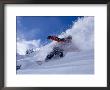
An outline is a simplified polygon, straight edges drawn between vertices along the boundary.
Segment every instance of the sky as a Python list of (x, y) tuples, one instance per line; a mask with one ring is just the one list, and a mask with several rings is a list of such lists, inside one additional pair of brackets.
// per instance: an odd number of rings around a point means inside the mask
[(24, 39), (28, 41), (29, 40), (36, 40), (40, 39), (42, 44), (45, 44), (49, 42), (49, 40), (47, 40), (47, 36), (52, 35), (56, 35), (56, 36), (60, 34), (70, 28), (72, 28), (70, 27), (74, 24), (72, 23), (78, 20), (76, 19), (83, 17), (81, 16), (17, 16), (16, 19), (16, 24), (17, 38)]

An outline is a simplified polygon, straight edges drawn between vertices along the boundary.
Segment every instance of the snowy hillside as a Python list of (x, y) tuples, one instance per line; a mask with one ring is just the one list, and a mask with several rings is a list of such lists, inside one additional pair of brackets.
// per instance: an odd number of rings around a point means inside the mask
[[(50, 43), (44, 46), (40, 44), (40, 40), (37, 40), (27, 41), (23, 39), (24, 40), (18, 40), (17, 43), (17, 64), (18, 66), (21, 65), (21, 67), (18, 71), (17, 69), (17, 74), (93, 74), (94, 72), (94, 17), (82, 17), (84, 18), (79, 18), (77, 21), (73, 22), (73, 26), (69, 29), (68, 29), (64, 32), (63, 32), (58, 36), (61, 38), (63, 38), (69, 35), (73, 36), (72, 37), (72, 42), (71, 47), (70, 45), (66, 51), (65, 56), (61, 58), (53, 59), (47, 62), (44, 61), (46, 57), (51, 51), (53, 47), (57, 44), (55, 41), (53, 41)], [(30, 48), (34, 48), (35, 52), (29, 55), (25, 55), (27, 49), (29, 49)], [(37, 61), (42, 61), (42, 64), (40, 65), (38, 65)]]
[(36, 57), (32, 57), (18, 61), (19, 64), (23, 64), (23, 65), (20, 70), (17, 70), (17, 74), (93, 74), (94, 72), (94, 58), (93, 58), (94, 56), (93, 51), (86, 51), (82, 52), (71, 52), (67, 54), (64, 58), (58, 59), (54, 59), (48, 62), (45, 62), (41, 64), (43, 65), (39, 65), (34, 61), (36, 61)]

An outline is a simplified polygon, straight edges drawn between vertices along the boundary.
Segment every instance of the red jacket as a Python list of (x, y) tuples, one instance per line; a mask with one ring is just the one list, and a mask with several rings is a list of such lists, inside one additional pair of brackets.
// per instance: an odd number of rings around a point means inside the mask
[(55, 36), (51, 36), (51, 38), (49, 39), (59, 42), (65, 42), (64, 38), (59, 38)]

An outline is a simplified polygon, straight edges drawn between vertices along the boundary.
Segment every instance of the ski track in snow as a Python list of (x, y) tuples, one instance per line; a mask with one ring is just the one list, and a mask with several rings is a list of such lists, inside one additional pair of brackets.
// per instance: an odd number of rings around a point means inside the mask
[(36, 62), (37, 58), (36, 57), (32, 57), (21, 59), (23, 60), (18, 60), (18, 63), (22, 63), (23, 66), (22, 67), (20, 70), (17, 70), (17, 74), (93, 74), (94, 72), (94, 52), (92, 51), (84, 51), (80, 52), (70, 52), (66, 54), (63, 58), (55, 59), (53, 59), (47, 62), (44, 62), (40, 65), (39, 66)]

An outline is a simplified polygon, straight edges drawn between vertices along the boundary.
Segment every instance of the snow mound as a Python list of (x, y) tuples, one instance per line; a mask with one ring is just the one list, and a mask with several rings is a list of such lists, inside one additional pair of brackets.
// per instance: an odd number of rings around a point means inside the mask
[(48, 62), (44, 62), (40, 65), (38, 65), (35, 61), (36, 58), (34, 57), (26, 58), (17, 62), (20, 64), (22, 64), (21, 69), (17, 70), (17, 74), (94, 74), (94, 52), (92, 51), (84, 51), (82, 52), (70, 52), (67, 54), (66, 55), (66, 56), (60, 59), (55, 59), (51, 60)]
[(67, 32), (62, 32), (60, 36), (59, 34), (59, 37), (65, 37), (69, 35), (73, 36), (72, 37), (73, 47), (75, 45), (76, 46), (81, 50), (90, 50), (94, 48), (94, 17), (82, 17), (84, 18), (79, 18), (75, 23), (74, 21), (72, 28), (71, 28), (67, 30), (65, 31)]

